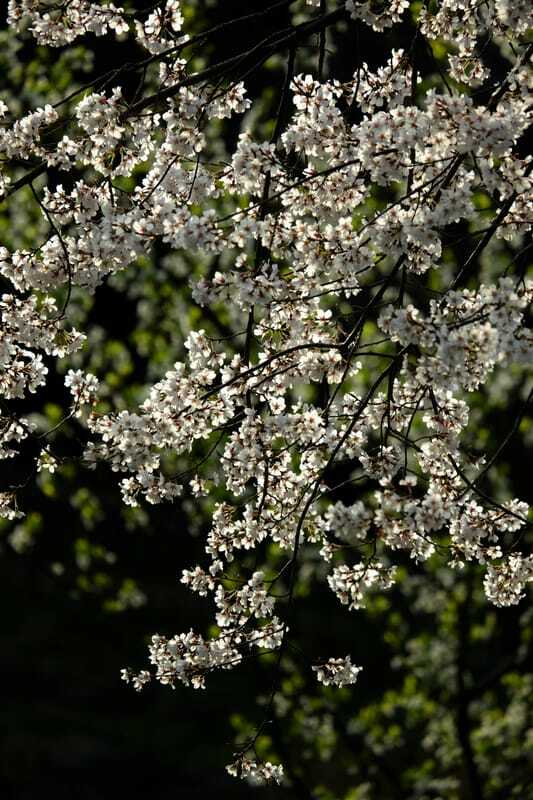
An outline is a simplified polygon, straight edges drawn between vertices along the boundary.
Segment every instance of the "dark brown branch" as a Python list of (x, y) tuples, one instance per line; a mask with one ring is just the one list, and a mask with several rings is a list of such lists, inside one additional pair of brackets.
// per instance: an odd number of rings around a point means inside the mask
[(44, 162), (36, 166), (23, 176), (12, 184), (8, 191), (5, 194), (3, 198), (0, 198), (0, 202), (13, 194), (21, 188), (32, 183), (35, 179), (39, 177), (47, 171), (47, 166)]
[[(468, 278), (479, 257), (501, 225), (518, 196), (518, 192), (513, 192), (502, 205), (500, 211), (479, 242), (467, 259), (454, 280), (450, 286), (452, 290), (456, 289), (461, 281)], [(525, 173), (530, 174), (533, 164), (530, 164)]]
[(263, 41), (248, 50), (187, 77), (170, 87), (147, 97), (131, 107), (125, 116), (132, 116), (140, 113), (146, 109), (176, 95), (182, 88), (197, 85), (226, 73), (239, 64), (245, 59), (261, 51), (261, 63), (280, 50), (294, 46), (307, 37), (337, 23), (347, 15), (344, 7), (336, 10), (309, 22), (303, 23), (292, 30), (289, 34), (282, 36), (276, 41), (270, 44)]

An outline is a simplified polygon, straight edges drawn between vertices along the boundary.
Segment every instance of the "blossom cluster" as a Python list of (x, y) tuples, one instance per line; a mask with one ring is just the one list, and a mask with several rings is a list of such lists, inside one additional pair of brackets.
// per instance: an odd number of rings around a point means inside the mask
[[(92, 293), (103, 280), (150, 255), (155, 245), (196, 253), (215, 267), (190, 281), (193, 301), (214, 313), (227, 306), (233, 337), (215, 340), (200, 326), (183, 341), (185, 355), (151, 388), (139, 408), (97, 413), (98, 379), (93, 374), (71, 369), (65, 379), (73, 411), (87, 428), (86, 464), (105, 463), (117, 474), (125, 504), (170, 502), (183, 495), (212, 494), (212, 516), (205, 544), (205, 563), (182, 571), (182, 584), (213, 601), (217, 633), (207, 639), (195, 632), (152, 637), (149, 670), (122, 673), (139, 690), (152, 680), (203, 688), (210, 671), (233, 668), (258, 651), (283, 650), (290, 632), (285, 610), (275, 593), (292, 601), (300, 545), (315, 547), (333, 594), (351, 610), (363, 608), (370, 594), (391, 589), (397, 577), (397, 550), (421, 563), (443, 549), (457, 568), (472, 560), (485, 566), (487, 599), (502, 607), (518, 602), (533, 574), (530, 556), (510, 551), (527, 522), (528, 505), (518, 499), (493, 499), (477, 488), (487, 460), (465, 450), (470, 394), (488, 385), (497, 370), (523, 370), (533, 355), (533, 339), (525, 317), (533, 296), (533, 283), (509, 274), (468, 285), (471, 263), (490, 242), (516, 249), (531, 227), (531, 162), (517, 147), (529, 124), (530, 100), (520, 78), (529, 67), (517, 49), (500, 91), (481, 102), (468, 89), (488, 77), (475, 45), (489, 27), (512, 42), (523, 34), (531, 15), (528, 5), (445, 0), (420, 13), (417, 30), (425, 37), (455, 42), (448, 69), (455, 86), (419, 80), (410, 50), (394, 50), (375, 71), (365, 64), (345, 83), (296, 73), (290, 81), (291, 111), (277, 139), (259, 142), (252, 129), (242, 130), (234, 149), (222, 162), (212, 150), (211, 126), (254, 109), (243, 81), (224, 86), (184, 80), (187, 64), (172, 50), (185, 44), (180, 4), (171, 0), (131, 25), (122, 8), (79, 0), (49, 9), (44, 0), (9, 0), (9, 20), (17, 31), (25, 18), (38, 42), (59, 47), (88, 32), (135, 35), (140, 45), (161, 63), (159, 93), (128, 103), (120, 86), (84, 93), (59, 140), (46, 136), (60, 113), (47, 105), (9, 124), (9, 110), (0, 103), (0, 195), (9, 198), (19, 160), (66, 172), (65, 181), (34, 192), (49, 235), (30, 249), (0, 250), (0, 272), (14, 289), (1, 300), (0, 393), (7, 402), (37, 391), (46, 381), (45, 357), (65, 357), (82, 346), (84, 336), (68, 325), (68, 301), (61, 311), (54, 296), (73, 287)], [(484, 246), (458, 265), (450, 291), (433, 291), (430, 280), (447, 280), (446, 249), (452, 225), (464, 226)], [(381, 4), (347, 1), (347, 12), (380, 32), (405, 20), (409, 0)], [(1, 457), (13, 457), (32, 427), (25, 420), (1, 412)], [(313, 668), (324, 685), (353, 684), (360, 670), (346, 656)], [(275, 543), (285, 562), (276, 576), (248, 565), (247, 553), (263, 554), (262, 543)], [(228, 770), (234, 775), (281, 780), (281, 768), (241, 757)], [(14, 491), (0, 495), (0, 514), (10, 519), (20, 515)], [(359, 481), (367, 488), (350, 503), (339, 498), (337, 487)], [(490, 198), (489, 229), (479, 228), (476, 197)], [(191, 467), (179, 475), (167, 465), (182, 456)], [(53, 453), (46, 451), (39, 468), (54, 466)]]
[(124, 9), (117, 7), (112, 3), (102, 5), (88, 0), (71, 0), (62, 6), (45, 0), (8, 0), (8, 22), (16, 29), (28, 20), (31, 24), (30, 30), (39, 43), (59, 47), (69, 43), (88, 32), (101, 36), (111, 30), (118, 34), (125, 33), (129, 27), (124, 18)]
[(341, 686), (352, 684), (356, 682), (358, 675), (362, 668), (352, 664), (349, 656), (337, 659), (331, 658), (326, 662), (312, 668), (317, 674), (317, 680), (326, 686), (332, 685)]
[(283, 768), (280, 764), (276, 765), (270, 762), (260, 762), (244, 757), (239, 757), (236, 761), (226, 767), (227, 771), (230, 775), (244, 779), (249, 778), (255, 783), (261, 783), (265, 781), (274, 781), (279, 784), (283, 778)]

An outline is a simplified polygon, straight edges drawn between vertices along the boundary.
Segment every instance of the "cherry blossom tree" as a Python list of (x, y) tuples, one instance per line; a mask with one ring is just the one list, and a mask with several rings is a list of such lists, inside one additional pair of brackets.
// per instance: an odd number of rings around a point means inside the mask
[[(481, 565), (484, 602), (501, 608), (519, 604), (533, 575), (526, 500), (488, 482), (511, 439), (518, 434), (532, 396), (526, 375), (533, 348), (528, 316), (533, 289), (526, 270), (531, 244), (531, 158), (524, 145), (531, 109), (530, 2), (447, 0), (432, 3), (282, 0), (243, 15), (252, 33), (239, 51), (219, 61), (208, 43), (238, 20), (197, 29), (193, 3), (166, 0), (146, 10), (88, 1), (9, 0), (7, 20), (12, 34), (63, 52), (94, 37), (133, 42), (139, 57), (25, 114), (0, 101), (0, 200), (7, 209), (23, 192), (41, 220), (31, 245), (1, 248), (1, 456), (7, 461), (25, 459), (27, 476), (0, 493), (0, 511), (7, 520), (24, 518), (26, 490), (40, 473), (61, 470), (67, 458), (54, 448), (56, 429), (74, 420), (85, 440), (73, 460), (114, 476), (126, 507), (187, 501), (209, 519), (202, 564), (179, 565), (183, 585), (212, 603), (214, 623), (209, 633), (192, 630), (152, 636), (147, 668), (123, 670), (122, 677), (140, 691), (148, 682), (208, 689), (210, 673), (262, 658), (271, 666), (271, 690), (261, 721), (240, 743), (227, 770), (236, 777), (284, 782), (283, 765), (261, 757), (256, 743), (279, 709), (282, 677), (298, 649), (295, 596), (303, 565), (314, 574), (313, 591), (331, 592), (348, 613), (357, 614), (406, 580), (413, 600), (437, 583), (435, 563), (460, 584), (471, 565)], [(176, 351), (180, 359), (154, 382), (138, 405), (111, 396), (104, 377), (84, 369), (84, 354), (94, 345), (80, 309), (102, 284), (141, 269), (157, 248), (194, 258), (185, 298), (198, 320)], [(355, 683), (365, 667), (365, 648), (339, 640), (337, 651), (310, 655), (308, 673), (331, 692)], [(520, 387), (505, 437), (489, 450), (471, 442), (505, 379)], [(23, 410), (30, 396), (45, 396), (55, 359), (65, 374), (65, 416), (47, 430)], [(381, 45), (380, 64), (371, 67), (358, 55), (351, 75), (336, 74), (335, 39), (340, 29), (344, 42), (367, 36)], [(265, 98), (254, 95), (254, 74), (269, 63), (284, 65), (268, 126), (259, 121)], [(458, 730), (465, 747), (469, 796), (481, 797), (465, 706)], [(262, 37), (263, 21), (283, 11), (286, 24)]]

